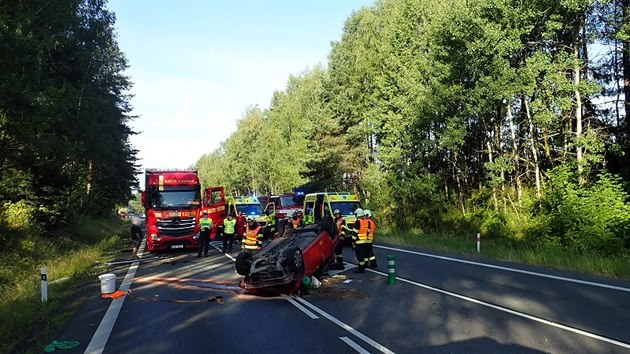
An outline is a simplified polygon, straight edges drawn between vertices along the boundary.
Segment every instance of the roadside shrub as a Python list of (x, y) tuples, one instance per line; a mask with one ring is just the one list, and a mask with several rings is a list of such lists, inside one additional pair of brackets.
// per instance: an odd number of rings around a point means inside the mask
[(561, 166), (550, 173), (545, 195), (538, 215), (534, 234), (537, 241), (544, 245), (572, 249), (582, 253), (594, 252), (608, 255), (624, 253), (628, 246), (628, 230), (630, 226), (630, 207), (627, 202), (628, 194), (623, 190), (620, 178), (608, 173), (601, 173), (596, 182), (579, 187), (576, 182), (577, 178), (573, 170), (567, 166)]
[(3, 203), (0, 216), (7, 228), (14, 230), (20, 229), (24, 229), (30, 226), (32, 222), (33, 216), (35, 213), (35, 208), (26, 201), (21, 199), (20, 201), (16, 202), (7, 201)]

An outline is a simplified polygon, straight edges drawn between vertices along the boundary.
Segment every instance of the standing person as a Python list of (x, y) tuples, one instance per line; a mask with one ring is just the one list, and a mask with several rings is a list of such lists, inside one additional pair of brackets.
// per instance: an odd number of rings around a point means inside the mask
[(234, 213), (230, 213), (227, 218), (223, 220), (223, 247), (222, 251), (225, 255), (226, 251), (228, 254), (232, 252), (232, 247), (234, 239), (236, 226), (236, 221)]
[(354, 231), (353, 238), (355, 245), (355, 253), (357, 258), (358, 264), (358, 268), (354, 273), (364, 273), (366, 265), (368, 260), (366, 243), (367, 245), (367, 236), (369, 224), (369, 221), (364, 217), (364, 213), (363, 209), (359, 208), (354, 211), (358, 219), (354, 222), (353, 233)]
[(199, 224), (200, 233), (199, 240), (199, 245), (197, 257), (201, 257), (202, 249), (205, 257), (209, 256), (208, 255), (208, 251), (211, 233), (211, 230), (213, 226), (213, 221), (208, 216), (207, 210), (204, 210), (202, 219), (200, 219)]
[(338, 242), (334, 249), (335, 259), (334, 263), (330, 267), (331, 269), (340, 270), (345, 269), (343, 258), (343, 247), (345, 242), (345, 238), (346, 222), (337, 208), (334, 212), (334, 220), (336, 225), (338, 236)]
[(372, 215), (370, 210), (365, 209), (364, 211), (365, 219), (368, 220), (368, 226), (367, 239), (366, 248), (369, 265), (370, 268), (377, 268), (377, 261), (373, 251), (374, 233), (376, 229), (376, 224), (372, 218)]
[(293, 211), (295, 212), (292, 212), (289, 222), (293, 227), (293, 229), (297, 229), (300, 226), (302, 226), (302, 220), (299, 216), (299, 214), (297, 211)]
[(235, 240), (236, 243), (239, 243), (245, 234), (246, 218), (243, 214), (243, 212), (239, 212), (237, 217), (236, 218), (235, 231), (236, 235)]
[(131, 259), (139, 259), (137, 254), (143, 237), (141, 227), (141, 222), (139, 218), (133, 218), (132, 221), (131, 229), (132, 251)]
[(251, 252), (255, 252), (259, 250), (262, 246), (263, 236), (262, 231), (262, 227), (256, 223), (253, 217), (248, 217), (247, 224), (244, 237), (241, 245), (241, 249), (247, 251)]

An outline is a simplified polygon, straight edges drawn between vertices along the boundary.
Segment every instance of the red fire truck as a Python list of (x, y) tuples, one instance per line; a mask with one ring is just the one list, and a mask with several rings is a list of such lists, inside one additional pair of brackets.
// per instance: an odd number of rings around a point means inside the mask
[(302, 213), (304, 197), (304, 193), (290, 193), (288, 194), (272, 195), (268, 197), (268, 202), (265, 208), (265, 214), (268, 215), (270, 224), (273, 228), (277, 227), (278, 221), (284, 219), (288, 213)]
[(199, 230), (198, 225), (202, 204), (201, 199), (201, 189), (197, 171), (193, 169), (145, 169), (145, 190), (142, 194), (142, 202), (145, 209), (147, 236), (147, 246), (149, 251), (180, 249), (196, 249), (198, 245)]

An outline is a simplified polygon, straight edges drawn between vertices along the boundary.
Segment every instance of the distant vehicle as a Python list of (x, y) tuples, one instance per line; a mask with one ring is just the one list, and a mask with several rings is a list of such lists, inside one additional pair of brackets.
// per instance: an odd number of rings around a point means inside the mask
[(278, 222), (286, 217), (287, 213), (291, 214), (295, 212), (302, 212), (304, 196), (303, 194), (297, 194), (291, 193), (287, 194), (273, 195), (268, 197), (268, 201), (265, 207), (265, 213), (269, 218), (269, 222), (272, 228), (277, 228)]
[(260, 203), (256, 197), (233, 196), (235, 197), (227, 197), (227, 202), (228, 213), (233, 213), (237, 216), (241, 211), (245, 217), (253, 217), (258, 224), (263, 227), (264, 231), (265, 239), (269, 238), (270, 233), (269, 224), (269, 217), (265, 213)]
[(198, 222), (202, 206), (200, 185), (197, 170), (191, 169), (145, 169), (145, 190), (142, 194), (142, 203), (145, 209), (147, 233), (147, 247), (150, 252), (160, 250), (183, 249), (196, 249), (198, 245), (199, 231)]
[(332, 218), (328, 217), (319, 223), (300, 227), (291, 231), (288, 236), (272, 240), (263, 246), (257, 253), (241, 252), (236, 259), (235, 267), (238, 274), (245, 276), (240, 283), (241, 288), (252, 294), (263, 294), (292, 293), (298, 290), (302, 285), (302, 279), (306, 276), (319, 276), (325, 272), (329, 265), (334, 259), (334, 248), (339, 241), (336, 228)]
[[(304, 203), (304, 215), (303, 220), (304, 224), (308, 224), (319, 223), (325, 217), (334, 217), (334, 211), (338, 210), (348, 226), (352, 225), (356, 220), (354, 213), (356, 209), (361, 207), (360, 201), (357, 195), (346, 192), (321, 192), (317, 193), (310, 193), (305, 196)], [(345, 237), (344, 245), (350, 245), (352, 241), (351, 237)]]
[(304, 224), (320, 223), (324, 216), (329, 216), (334, 218), (334, 211), (339, 210), (341, 215), (348, 222), (354, 222), (356, 219), (354, 211), (361, 206), (358, 196), (347, 192), (322, 192), (318, 193), (310, 193), (305, 196), (303, 210), (304, 208)]

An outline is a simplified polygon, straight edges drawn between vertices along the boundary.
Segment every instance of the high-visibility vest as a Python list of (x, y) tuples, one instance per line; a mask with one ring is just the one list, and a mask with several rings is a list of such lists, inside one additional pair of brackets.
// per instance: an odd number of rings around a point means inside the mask
[(370, 218), (366, 219), (368, 222), (368, 226), (367, 241), (368, 243), (372, 243), (374, 239), (374, 232), (376, 228), (376, 223), (371, 219)]
[(300, 225), (300, 220), (298, 219), (291, 219), (290, 221), (293, 226), (294, 229), (297, 229)]
[(258, 226), (254, 229), (250, 229), (248, 225), (245, 234), (245, 238), (243, 247), (247, 250), (257, 250), (260, 245), (261, 245), (261, 240), (259, 239), (263, 236), (258, 234), (262, 226)]
[(208, 218), (202, 218), (199, 222), (199, 226), (201, 231), (212, 229), (213, 223), (212, 219)]
[(344, 217), (338, 217), (340, 218), (335, 221), (337, 227), (338, 233), (341, 238), (344, 238), (345, 234), (344, 226), (345, 224), (345, 219), (342, 218)]
[(360, 244), (367, 243), (368, 239), (369, 225), (369, 220), (365, 219), (359, 219), (359, 231), (358, 229), (356, 244)]
[(226, 218), (223, 222), (224, 228), (224, 233), (229, 234), (234, 234), (235, 232), (236, 220), (234, 219), (230, 220)]

